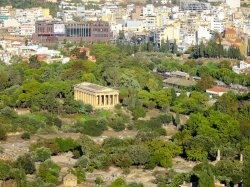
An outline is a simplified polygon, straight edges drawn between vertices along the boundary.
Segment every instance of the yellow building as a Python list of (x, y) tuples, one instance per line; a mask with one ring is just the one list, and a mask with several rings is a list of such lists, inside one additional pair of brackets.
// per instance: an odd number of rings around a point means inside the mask
[(109, 109), (114, 108), (115, 105), (119, 104), (119, 91), (117, 90), (102, 86), (86, 82), (84, 82), (74, 86), (74, 99), (79, 101), (83, 101), (84, 103), (92, 105), (94, 109), (99, 109), (104, 108)]
[(50, 9), (43, 9), (43, 12), (44, 16), (50, 16)]
[(179, 42), (180, 38), (180, 24), (179, 22), (175, 22), (171, 24), (166, 26), (166, 28), (164, 28), (164, 29), (161, 33), (161, 37), (159, 39), (161, 40), (165, 40), (166, 42), (167, 38), (169, 40), (176, 40), (177, 44)]

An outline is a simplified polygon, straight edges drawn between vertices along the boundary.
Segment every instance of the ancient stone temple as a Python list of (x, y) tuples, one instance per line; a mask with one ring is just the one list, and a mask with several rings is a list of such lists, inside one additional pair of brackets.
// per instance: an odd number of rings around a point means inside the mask
[(94, 109), (99, 109), (103, 108), (110, 109), (114, 107), (115, 105), (119, 104), (119, 91), (117, 90), (102, 86), (86, 82), (84, 82), (74, 86), (74, 99), (77, 100), (83, 101), (84, 103), (92, 105)]
[(70, 173), (71, 174), (67, 174), (63, 179), (63, 185), (66, 187), (76, 187), (77, 185), (77, 177)]

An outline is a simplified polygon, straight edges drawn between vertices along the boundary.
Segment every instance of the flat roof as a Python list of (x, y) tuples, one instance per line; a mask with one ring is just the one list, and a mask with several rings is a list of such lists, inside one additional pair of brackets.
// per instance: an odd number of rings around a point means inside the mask
[(175, 85), (188, 87), (189, 86), (195, 86), (197, 82), (192, 80), (188, 80), (179, 78), (172, 77), (167, 79), (166, 78), (163, 82), (168, 84), (172, 84)]
[(75, 90), (76, 89), (80, 89), (81, 90), (90, 92), (95, 93), (111, 92), (117, 92), (119, 91), (108, 87), (102, 86), (95, 84), (87, 82), (84, 82), (79, 84), (74, 85)]

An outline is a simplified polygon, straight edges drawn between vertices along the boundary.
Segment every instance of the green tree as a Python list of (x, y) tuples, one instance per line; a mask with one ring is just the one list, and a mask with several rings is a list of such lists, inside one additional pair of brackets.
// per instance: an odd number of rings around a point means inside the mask
[(221, 111), (219, 112), (225, 113), (230, 115), (234, 115), (237, 114), (238, 110), (238, 102), (235, 95), (234, 94), (230, 92), (230, 93), (223, 94), (222, 96), (218, 98), (217, 103), (216, 101), (215, 106), (216, 110)]
[(212, 166), (209, 164), (207, 160), (204, 160), (206, 161), (202, 161), (204, 162), (200, 164), (196, 166), (195, 166), (194, 170), (198, 175), (199, 179), (198, 182), (198, 186), (201, 187), (212, 187), (216, 186), (214, 184), (214, 177), (213, 177), (214, 175), (212, 170)]
[(38, 161), (42, 162), (50, 158), (51, 154), (51, 151), (47, 148), (43, 147), (39, 147), (41, 148), (38, 148), (32, 152), (32, 159), (33, 157), (34, 161)]
[(202, 74), (201, 76), (201, 80), (199, 80), (196, 86), (197, 88), (203, 91), (204, 91), (209, 88), (213, 87), (215, 84), (214, 80), (211, 76), (206, 74)]
[(24, 170), (26, 174), (32, 174), (34, 173), (36, 169), (35, 170), (35, 165), (32, 159), (31, 154), (27, 153), (22, 156), (19, 156), (16, 161), (15, 164), (19, 169), (23, 169)]
[(138, 165), (142, 165), (149, 161), (150, 152), (149, 151), (147, 148), (147, 147), (139, 145), (133, 145), (128, 148), (128, 153), (131, 158), (133, 162), (133, 164)]
[(55, 184), (57, 183), (60, 170), (60, 167), (54, 163), (54, 162), (50, 160), (46, 160), (45, 162), (41, 163), (41, 164), (38, 171), (37, 176), (42, 178), (41, 179), (46, 183), (50, 183)]
[(1, 160), (0, 161), (0, 180), (5, 180), (9, 179), (13, 177), (12, 167), (9, 162)]
[(243, 169), (243, 185), (246, 186), (250, 186), (250, 147), (247, 147), (244, 152), (244, 156)]

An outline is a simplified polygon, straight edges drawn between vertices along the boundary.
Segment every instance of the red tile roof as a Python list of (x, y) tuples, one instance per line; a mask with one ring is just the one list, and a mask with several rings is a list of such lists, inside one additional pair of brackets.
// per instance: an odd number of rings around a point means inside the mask
[(236, 31), (232, 28), (228, 28), (225, 32), (225, 34), (236, 34)]
[(234, 47), (239, 47), (239, 45), (235, 43), (231, 45)]
[(221, 92), (225, 92), (227, 91), (221, 88), (215, 87), (212, 88), (210, 88), (206, 90), (215, 92), (219, 93)]

